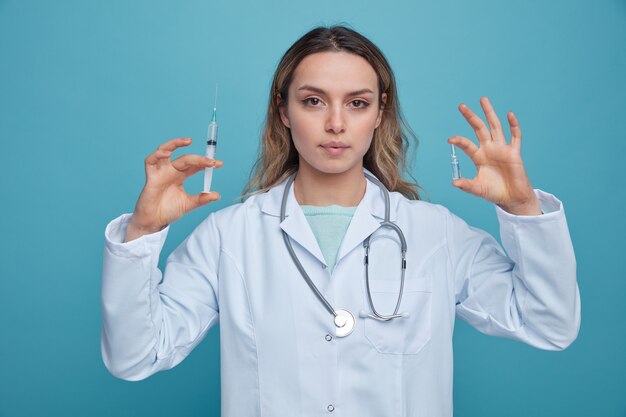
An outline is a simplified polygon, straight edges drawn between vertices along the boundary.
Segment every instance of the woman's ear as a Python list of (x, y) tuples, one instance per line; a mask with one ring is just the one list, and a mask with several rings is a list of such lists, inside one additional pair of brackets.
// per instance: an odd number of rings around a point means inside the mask
[(382, 120), (382, 115), (383, 115), (387, 99), (387, 95), (388, 94), (384, 93), (381, 96), (381, 102), (376, 122), (375, 128), (378, 128)]
[(278, 108), (282, 123), (288, 128), (290, 128), (290, 124), (289, 119), (287, 113), (287, 109), (286, 102), (287, 101), (283, 100), (282, 96), (279, 92), (276, 97), (276, 104)]

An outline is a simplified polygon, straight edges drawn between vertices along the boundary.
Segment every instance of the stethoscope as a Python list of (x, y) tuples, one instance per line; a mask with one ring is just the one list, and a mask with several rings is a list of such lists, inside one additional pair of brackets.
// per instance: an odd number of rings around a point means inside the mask
[[(389, 321), (393, 319), (407, 316), (404, 314), (398, 313), (403, 295), (406, 266), (406, 257), (407, 247), (406, 240), (402, 231), (399, 226), (390, 221), (390, 200), (389, 193), (383, 184), (375, 177), (366, 172), (365, 173), (366, 178), (377, 185), (383, 193), (385, 204), (385, 215), (384, 219), (380, 224), (379, 229), (385, 227), (394, 230), (400, 239), (401, 247), (401, 274), (400, 287), (397, 302), (394, 311), (391, 315), (385, 315), (381, 314), (375, 309), (370, 289), (369, 274), (369, 261), (370, 239), (376, 231), (371, 234), (364, 240), (363, 244), (365, 251), (365, 257), (364, 262), (365, 266), (366, 288), (367, 295), (372, 314), (367, 314), (364, 316), (381, 321)], [(283, 238), (288, 251), (297, 268), (315, 295), (333, 317), (336, 330), (336, 337), (344, 337), (348, 335), (353, 331), (355, 323), (354, 316), (348, 310), (340, 309), (334, 309), (312, 281), (297, 257), (286, 232), (283, 229)], [(282, 199), (280, 214), (280, 222), (284, 221), (286, 214), (286, 206), (290, 188), (295, 180), (295, 173), (288, 177)]]

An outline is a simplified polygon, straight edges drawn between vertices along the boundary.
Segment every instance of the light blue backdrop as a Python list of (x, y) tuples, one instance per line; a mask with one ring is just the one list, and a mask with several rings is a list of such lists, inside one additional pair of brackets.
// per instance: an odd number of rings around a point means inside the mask
[[(451, 188), (447, 136), (472, 133), (455, 108), (462, 101), (477, 109), (479, 96), (489, 95), (502, 118), (507, 110), (516, 110), (524, 132), (523, 156), (534, 185), (554, 193), (564, 201), (577, 255), (584, 318), (578, 340), (564, 353), (550, 353), (482, 335), (459, 321), (455, 335), (455, 409), (458, 416), (626, 416), (626, 307), (624, 194), (626, 66), (626, 1), (427, 1), (377, 2), (360, 0), (280, 1), (34, 1), (0, 0), (0, 135), (2, 147), (0, 301), (0, 416), (217, 416), (219, 412), (219, 354), (217, 329), (177, 368), (138, 383), (123, 382), (109, 375), (100, 359), (100, 277), (104, 227), (111, 218), (131, 210), (144, 181), (143, 160), (161, 141), (185, 135), (196, 139), (191, 151), (201, 154), (216, 81), (220, 87), (220, 156), (227, 164), (213, 180), (224, 199), (187, 216), (172, 227), (164, 252), (169, 253), (208, 212), (231, 204), (241, 191), (255, 156), (272, 73), (285, 48), (314, 25), (347, 22), (368, 36), (384, 50), (396, 72), (404, 113), (420, 139), (415, 174), (433, 202), (442, 203), (474, 225), (498, 233), (493, 207)], [(189, 180), (188, 190), (201, 190), (200, 176)], [(467, 159), (462, 159), (464, 174), (471, 174)]]

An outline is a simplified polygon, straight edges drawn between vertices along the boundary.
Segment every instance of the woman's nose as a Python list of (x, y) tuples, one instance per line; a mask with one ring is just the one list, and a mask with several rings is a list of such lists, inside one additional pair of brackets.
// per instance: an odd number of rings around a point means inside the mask
[(327, 131), (332, 132), (336, 134), (343, 132), (345, 129), (345, 121), (342, 107), (337, 106), (333, 106), (329, 108), (326, 121), (326, 125), (325, 127)]

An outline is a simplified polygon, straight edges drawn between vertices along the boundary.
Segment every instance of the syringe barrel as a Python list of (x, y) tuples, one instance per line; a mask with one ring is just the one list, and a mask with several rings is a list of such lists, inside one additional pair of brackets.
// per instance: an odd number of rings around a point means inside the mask
[[(216, 120), (216, 109), (214, 108), (212, 119), (208, 126), (207, 139), (207, 145), (205, 153), (206, 158), (215, 159), (217, 141), (218, 131), (218, 126)], [(212, 181), (213, 167), (205, 168), (204, 177), (204, 187), (203, 192), (206, 193), (210, 192), (211, 188)]]
[(216, 152), (216, 148), (215, 144), (211, 144), (206, 147), (205, 156), (214, 160)]
[[(207, 193), (211, 190), (213, 167), (208, 167), (210, 168), (205, 168), (204, 177), (204, 187), (203, 192)], [(212, 159), (215, 159), (216, 147), (215, 145), (210, 145), (206, 147), (205, 157)]]
[(450, 157), (451, 157), (452, 179), (456, 180), (461, 178), (460, 169), (460, 165), (456, 155), (455, 148), (454, 144), (450, 144), (451, 148), (451, 153)]
[(207, 140), (207, 142), (217, 142), (218, 131), (218, 127), (217, 123), (213, 122), (211, 122), (208, 127)]
[(211, 190), (212, 180), (213, 167), (209, 168), (205, 168), (204, 177), (204, 185), (203, 192), (208, 194)]
[(460, 166), (459, 162), (455, 156), (451, 161), (452, 175), (452, 180), (456, 180), (461, 178), (460, 170)]

